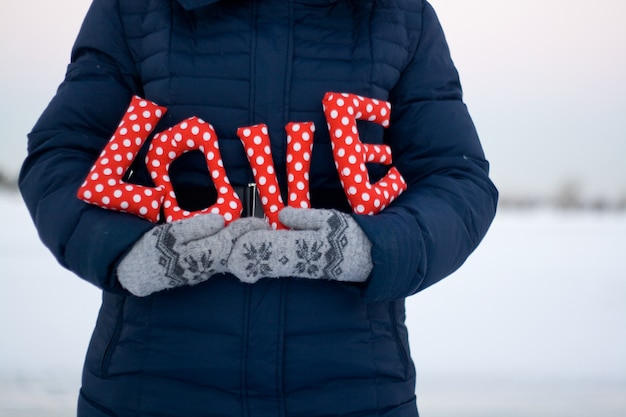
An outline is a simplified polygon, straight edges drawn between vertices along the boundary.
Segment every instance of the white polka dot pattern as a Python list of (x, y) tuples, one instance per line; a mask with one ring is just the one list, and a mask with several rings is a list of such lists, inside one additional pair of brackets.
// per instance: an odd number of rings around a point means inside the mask
[[(226, 224), (240, 217), (243, 207), (239, 198), (230, 184), (221, 157), (217, 136), (212, 125), (196, 117), (192, 117), (155, 136), (146, 155), (146, 164), (154, 182), (165, 188), (165, 194), (163, 204), (163, 212), (167, 223), (206, 213), (215, 213), (223, 215)], [(169, 176), (169, 168), (172, 162), (180, 156), (192, 150), (199, 150), (204, 154), (206, 162), (212, 181), (218, 192), (218, 197), (216, 203), (209, 207), (196, 211), (187, 211), (178, 206), (176, 195)]]
[[(257, 125), (238, 129), (238, 134), (244, 146), (261, 197), (264, 213), (270, 225), (275, 229), (288, 229), (278, 220), (278, 212), (286, 206), (280, 192), (271, 150), (271, 146), (267, 127), (264, 123)], [(285, 128), (287, 135), (287, 157), (286, 164), (288, 180), (288, 207), (310, 208), (309, 174), (313, 142), (314, 126), (313, 122), (294, 123), (288, 123)]]
[(286, 166), (288, 178), (288, 206), (299, 208), (310, 208), (309, 174), (312, 154), (313, 139), (315, 128), (314, 123), (310, 122), (290, 122), (285, 128), (287, 135), (287, 157)]
[[(226, 174), (219, 149), (217, 136), (212, 126), (196, 117), (190, 118), (165, 131), (154, 136), (147, 153), (145, 162), (156, 187), (148, 187), (127, 183), (122, 180), (142, 146), (162, 116), (166, 112), (166, 108), (135, 96), (132, 100), (122, 120), (105, 148), (91, 170), (78, 192), (78, 197), (87, 202), (107, 209), (131, 213), (154, 222), (159, 221), (162, 209), (167, 223), (205, 213), (215, 213), (223, 215), (226, 224), (240, 217), (243, 207)], [(214, 184), (218, 191), (218, 199), (215, 204), (202, 210), (190, 212), (179, 207), (169, 176), (170, 163), (186, 152), (199, 149), (204, 155)]]
[(365, 214), (372, 215), (381, 211), (400, 195), (408, 186), (399, 171), (395, 167), (391, 167), (385, 176), (374, 184), (370, 183), (369, 175), (365, 163), (374, 162), (390, 166), (392, 162), (391, 148), (386, 145), (363, 144), (359, 137), (356, 120), (367, 120), (388, 127), (390, 118), (390, 103), (352, 94), (338, 93), (327, 93), (324, 98), (323, 105), (330, 134), (335, 162), (341, 182), (353, 211), (358, 214)]
[(133, 97), (129, 106), (114, 134), (91, 169), (85, 181), (78, 190), (78, 197), (87, 202), (108, 209), (131, 213), (154, 222), (158, 221), (160, 216), (160, 208), (165, 196), (165, 190), (163, 186), (149, 187), (125, 183), (122, 179), (132, 163), (139, 150), (167, 109), (138, 97)]
[[(211, 125), (196, 117), (192, 117), (154, 136), (146, 157), (145, 163), (156, 187), (148, 187), (127, 183), (122, 180), (139, 151), (167, 109), (135, 95), (112, 137), (93, 166), (78, 192), (78, 197), (87, 202), (108, 209), (131, 213), (154, 222), (159, 222), (162, 210), (167, 223), (205, 213), (215, 213), (223, 215), (227, 224), (241, 216), (242, 204), (228, 179), (220, 153), (217, 135)], [(392, 156), (390, 146), (361, 143), (355, 120), (366, 120), (388, 127), (390, 117), (390, 103), (351, 94), (327, 93), (322, 102), (330, 134), (335, 162), (341, 182), (353, 211), (359, 214), (376, 214), (385, 208), (407, 188), (406, 183), (397, 169), (392, 166), (384, 177), (374, 184), (370, 183), (366, 163), (392, 164)], [(259, 192), (264, 212), (273, 229), (287, 229), (278, 219), (278, 213), (285, 205), (278, 185), (267, 126), (260, 124), (238, 129), (237, 134), (243, 143)], [(204, 209), (191, 212), (179, 207), (169, 175), (170, 164), (183, 154), (197, 149), (204, 154), (207, 166), (218, 195), (216, 203)], [(292, 122), (285, 126), (287, 137), (287, 206), (310, 209), (309, 176), (315, 127), (312, 122)]]

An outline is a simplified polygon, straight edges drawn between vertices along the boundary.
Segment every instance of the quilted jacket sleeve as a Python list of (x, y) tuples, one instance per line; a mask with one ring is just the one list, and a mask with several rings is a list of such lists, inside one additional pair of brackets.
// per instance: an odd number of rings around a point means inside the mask
[(20, 174), (20, 189), (42, 240), (62, 265), (101, 288), (113, 291), (122, 291), (114, 276), (115, 265), (119, 258), (141, 235), (152, 227), (151, 223), (130, 215), (103, 210), (80, 201), (76, 196), (77, 190), (118, 124), (133, 94), (139, 94), (134, 67), (124, 41), (116, 0), (95, 0), (86, 17), (72, 52), (72, 60), (63, 83), (29, 135), (28, 154)]
[(386, 138), (394, 153), (394, 162), (409, 184), (408, 190), (386, 210), (375, 216), (355, 216), (373, 244), (372, 252), (374, 268), (364, 292), (364, 297), (369, 300), (391, 300), (409, 296), (437, 282), (457, 269), (477, 246), (485, 234), (495, 214), (497, 199), (497, 191), (488, 176), (488, 163), (485, 159), (476, 131), (464, 104), (457, 72), (454, 66), (441, 28), (432, 8), (424, 1), (421, 31), (415, 54), (391, 94), (392, 116)]

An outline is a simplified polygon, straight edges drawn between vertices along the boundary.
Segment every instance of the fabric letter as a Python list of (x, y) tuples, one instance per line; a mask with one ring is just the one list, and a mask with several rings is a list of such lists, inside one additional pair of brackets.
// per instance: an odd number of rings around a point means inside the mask
[(326, 94), (323, 101), (323, 106), (331, 139), (334, 158), (340, 180), (352, 209), (355, 213), (372, 215), (381, 211), (386, 207), (406, 189), (407, 185), (397, 168), (391, 167), (385, 176), (374, 184), (370, 183), (369, 174), (366, 167), (366, 162), (374, 162), (386, 165), (392, 165), (391, 148), (386, 145), (375, 145), (362, 143), (359, 137), (356, 120), (366, 120), (377, 123), (385, 127), (389, 126), (390, 110), (390, 103), (351, 94), (330, 93)]
[[(226, 224), (240, 217), (243, 207), (228, 178), (222, 160), (216, 133), (211, 125), (196, 117), (192, 117), (155, 136), (146, 155), (146, 163), (154, 182), (165, 189), (163, 210), (167, 223), (201, 214), (208, 213), (222, 214)], [(218, 192), (217, 202), (211, 206), (201, 210), (190, 212), (179, 207), (174, 189), (169, 178), (169, 168), (171, 163), (183, 154), (193, 150), (198, 150), (203, 153), (214, 185)]]
[(160, 216), (160, 208), (165, 196), (165, 190), (163, 186), (149, 187), (123, 182), (123, 178), (140, 149), (167, 109), (140, 97), (134, 96), (126, 112), (113, 135), (95, 163), (92, 167), (85, 181), (78, 190), (78, 197), (88, 203), (107, 209), (131, 213), (156, 223)]

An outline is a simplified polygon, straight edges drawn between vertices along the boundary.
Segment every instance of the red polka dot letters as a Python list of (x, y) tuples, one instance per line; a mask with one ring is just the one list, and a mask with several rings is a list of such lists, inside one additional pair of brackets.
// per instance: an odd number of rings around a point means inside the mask
[[(221, 157), (217, 135), (210, 124), (196, 117), (192, 117), (154, 136), (149, 148), (145, 162), (156, 187), (148, 187), (127, 183), (123, 179), (139, 151), (167, 109), (140, 97), (133, 97), (125, 115), (108, 143), (93, 166), (78, 192), (78, 197), (86, 202), (108, 209), (131, 213), (154, 222), (161, 220), (161, 213), (167, 223), (205, 213), (222, 214), (227, 224), (241, 216), (243, 205), (230, 183)], [(406, 183), (396, 168), (392, 166), (387, 174), (375, 184), (370, 183), (366, 163), (392, 164), (391, 149), (384, 145), (369, 145), (361, 142), (356, 125), (357, 119), (375, 122), (385, 127), (389, 125), (390, 103), (348, 94), (326, 93), (323, 104), (330, 134), (335, 162), (343, 188), (354, 212), (360, 214), (376, 214), (385, 208), (406, 189)], [(258, 187), (265, 216), (273, 229), (285, 229), (278, 219), (278, 213), (284, 206), (310, 208), (309, 175), (315, 126), (310, 122), (292, 123), (285, 127), (287, 135), (287, 169), (288, 181), (287, 204), (283, 201), (275, 172), (267, 126), (262, 124), (238, 129), (237, 133), (243, 144)], [(190, 212), (179, 207), (169, 176), (169, 165), (183, 154), (197, 149), (204, 154), (211, 178), (218, 192), (218, 199), (213, 205), (202, 210)]]
[[(278, 213), (285, 205), (282, 198), (275, 173), (268, 132), (266, 125), (262, 124), (238, 129), (238, 135), (246, 148), (246, 152), (260, 195), (265, 215), (273, 229), (287, 229), (278, 219)], [(288, 190), (288, 205), (292, 207), (310, 208), (309, 179), (309, 171), (313, 141), (313, 135), (314, 127), (313, 123), (290, 123), (286, 126), (287, 138), (287, 160)]]
[[(161, 133), (156, 135), (150, 145), (146, 158), (146, 163), (155, 184), (160, 184), (165, 192), (163, 204), (163, 212), (167, 223), (205, 213), (223, 214), (226, 224), (240, 217), (243, 206), (239, 198), (230, 184), (222, 160), (216, 133), (211, 125), (196, 117), (192, 117)], [(219, 193), (216, 203), (209, 207), (198, 211), (191, 212), (181, 209), (178, 205), (175, 192), (169, 177), (169, 165), (182, 154), (193, 150), (199, 150), (204, 154), (208, 169), (214, 184)]]
[(349, 202), (354, 212), (360, 214), (376, 214), (385, 208), (406, 189), (407, 185), (397, 168), (392, 167), (384, 177), (374, 184), (370, 183), (366, 162), (375, 162), (387, 165), (392, 163), (391, 148), (385, 145), (370, 145), (362, 143), (359, 137), (356, 120), (366, 120), (380, 124), (385, 127), (389, 126), (390, 110), (390, 103), (350, 94), (327, 93), (324, 98), (323, 105), (331, 138), (334, 158), (341, 182)]
[(161, 184), (153, 188), (127, 183), (122, 179), (145, 141), (167, 109), (134, 96), (129, 106), (114, 134), (100, 155), (78, 192), (78, 197), (87, 202), (108, 209), (131, 213), (154, 222), (159, 221), (161, 208), (165, 197), (165, 187)]

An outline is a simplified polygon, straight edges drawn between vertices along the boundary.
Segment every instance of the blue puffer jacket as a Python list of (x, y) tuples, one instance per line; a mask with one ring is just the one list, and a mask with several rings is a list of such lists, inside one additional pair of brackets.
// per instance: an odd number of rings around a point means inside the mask
[[(62, 265), (103, 289), (103, 303), (87, 355), (79, 404), (79, 416), (231, 416), (391, 416), (416, 417), (415, 378), (404, 320), (404, 299), (454, 272), (479, 243), (494, 216), (497, 193), (488, 176), (488, 166), (461, 95), (458, 77), (434, 12), (426, 1), (414, 0), (94, 0), (77, 40), (65, 80), (29, 136), (29, 154), (20, 176), (21, 190), (41, 237)], [(347, 92), (392, 102), (391, 126), (387, 129), (364, 121), (359, 126), (362, 141), (392, 146), (395, 164), (409, 184), (408, 190), (380, 215), (355, 217), (372, 242), (373, 271), (366, 284), (269, 278), (248, 286), (229, 274), (215, 276), (203, 284), (136, 298), (124, 291), (114, 277), (119, 260), (153, 224), (132, 215), (104, 210), (78, 200), (75, 193), (121, 119), (133, 94), (141, 96), (169, 108), (156, 132), (194, 115), (215, 126), (229, 179), (236, 185), (248, 184), (253, 178), (236, 131), (238, 127), (267, 123), (279, 180), (285, 186), (285, 124), (290, 121), (314, 121), (317, 127), (311, 173), (312, 205), (345, 209), (346, 204), (340, 189), (321, 104), (326, 91)], [(173, 163), (171, 177), (186, 205), (202, 207), (211, 184), (202, 159), (190, 152)], [(130, 182), (150, 184), (142, 158), (137, 158)], [(383, 165), (371, 166), (372, 181), (385, 174)]]

